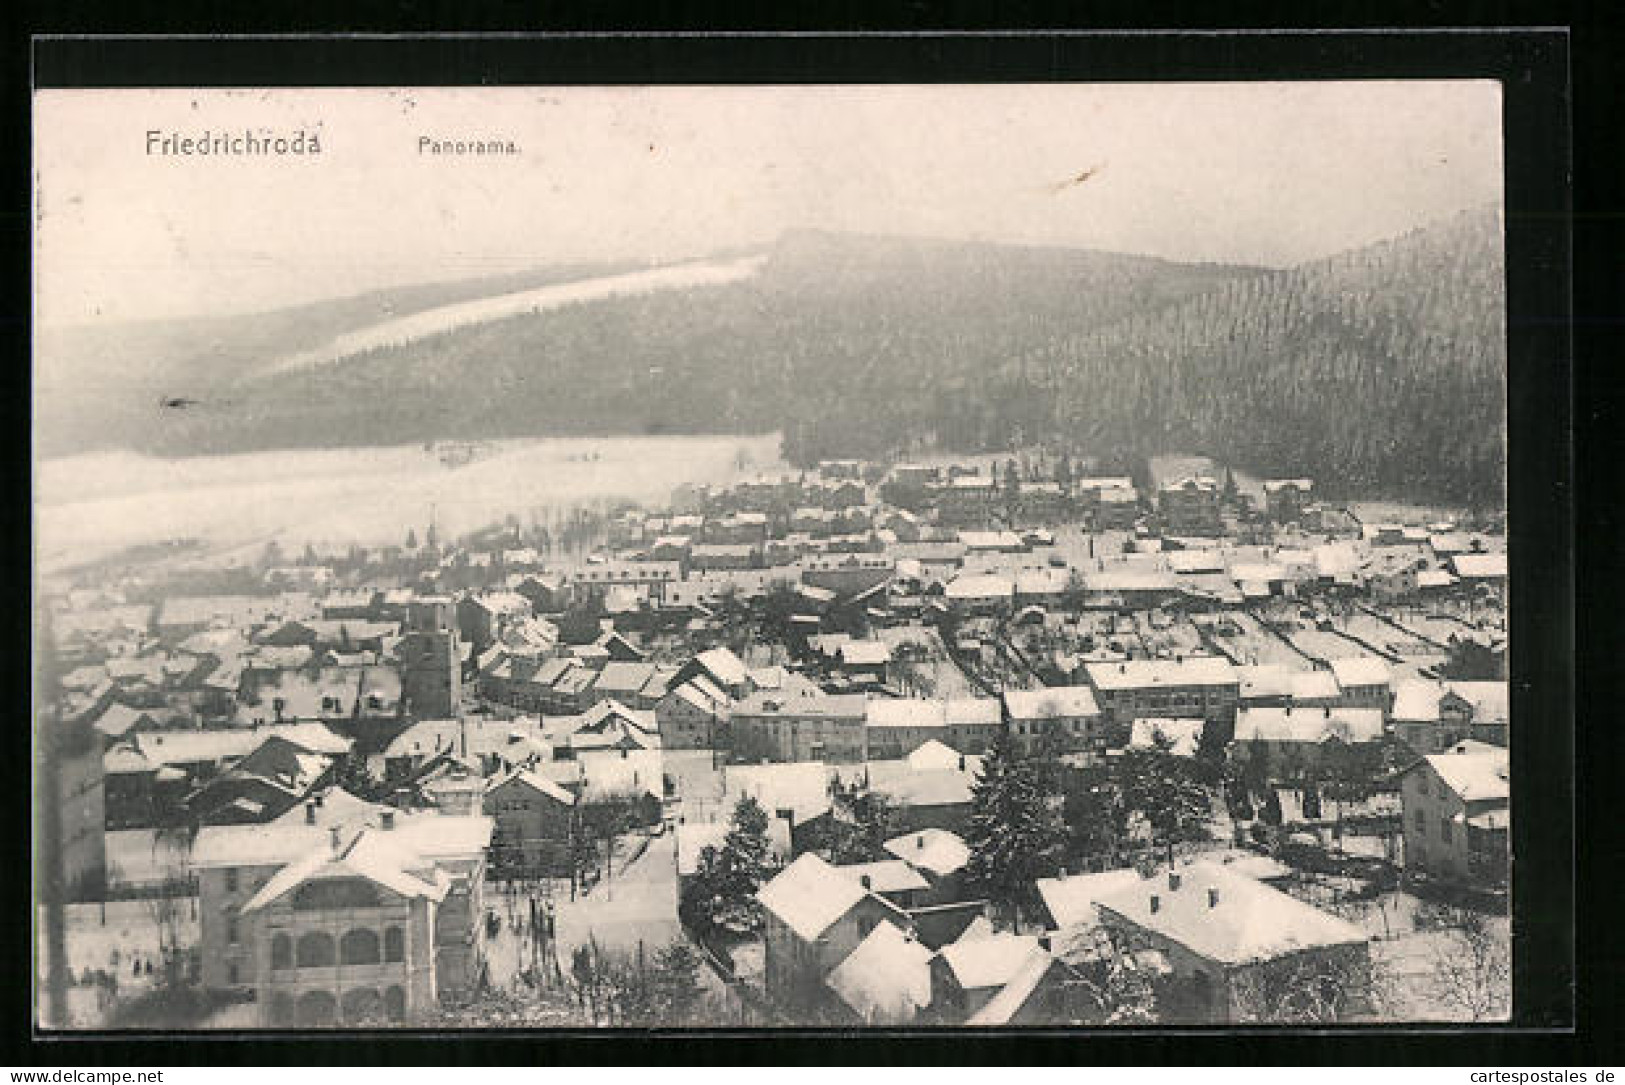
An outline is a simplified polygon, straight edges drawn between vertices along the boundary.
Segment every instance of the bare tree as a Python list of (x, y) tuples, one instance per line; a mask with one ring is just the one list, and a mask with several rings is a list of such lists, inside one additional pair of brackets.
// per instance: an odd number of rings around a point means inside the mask
[(1460, 1012), (1470, 1021), (1505, 1021), (1510, 1010), (1510, 948), (1507, 939), (1498, 936), (1483, 915), (1459, 909), (1451, 926), (1434, 948), (1432, 976), (1435, 994), (1439, 1001)]
[(1372, 990), (1372, 966), (1366, 953), (1309, 955), (1241, 970), (1232, 976), (1230, 983), (1231, 1019), (1233, 1023), (1314, 1024), (1337, 1022), (1370, 1011)]

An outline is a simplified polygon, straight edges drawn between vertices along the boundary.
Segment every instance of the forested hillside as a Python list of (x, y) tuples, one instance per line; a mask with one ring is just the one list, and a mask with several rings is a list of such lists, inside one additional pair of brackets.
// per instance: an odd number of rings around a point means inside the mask
[(125, 445), (172, 453), (554, 434), (784, 432), (786, 457), (801, 464), (827, 455), (902, 456), (925, 446), (977, 452), (1040, 439), (1116, 460), (1172, 449), (1200, 451), (1256, 473), (1309, 473), (1329, 492), (1476, 502), (1497, 500), (1502, 489), (1505, 357), (1500, 222), (1487, 210), (1289, 272), (1191, 264), (1087, 251), (794, 233), (781, 238), (756, 277), (740, 282), (595, 301), (471, 326), (305, 371), (265, 374), (274, 356), (240, 367), (209, 409), (165, 412)]
[(1159, 313), (1142, 315), (1067, 339), (1007, 367), (1007, 376), (1056, 404), (1054, 424), (1088, 446), (1125, 447), (1142, 454), (1189, 446), (1258, 474), (1308, 474), (1334, 493), (1401, 495), (1474, 504), (1503, 500), (1506, 438), (1504, 282), (1500, 215), (1484, 211), (1301, 268), (1232, 284)]

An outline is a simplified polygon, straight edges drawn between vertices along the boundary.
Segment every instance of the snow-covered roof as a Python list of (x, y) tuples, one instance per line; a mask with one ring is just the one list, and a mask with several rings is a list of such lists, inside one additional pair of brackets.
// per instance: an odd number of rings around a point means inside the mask
[(908, 754), (905, 759), (911, 768), (921, 771), (938, 770), (957, 770), (965, 760), (965, 755), (935, 739), (930, 739)]
[(1035, 720), (1099, 716), (1100, 712), (1092, 689), (1085, 685), (1053, 686), (1036, 690), (1008, 690), (1003, 695), (1006, 710), (1014, 720)]
[(1198, 862), (1178, 872), (1179, 888), (1170, 888), (1170, 877), (1164, 874), (1121, 888), (1096, 901), (1109, 922), (1112, 914), (1143, 929), (1153, 931), (1212, 961), (1232, 965), (1271, 960), (1305, 949), (1367, 942), (1368, 935), (1357, 927), (1218, 863)]
[(545, 776), (526, 769), (519, 769), (491, 782), (487, 793), (493, 794), (498, 790), (510, 784), (518, 784), (529, 788), (565, 806), (574, 806), (576, 801), (575, 795)]
[(1040, 895), (1057, 929), (1064, 930), (1071, 928), (1093, 926), (1099, 921), (1094, 902), (1102, 897), (1140, 882), (1140, 875), (1132, 868), (1038, 879), (1036, 883)]
[(1508, 574), (1507, 557), (1505, 553), (1492, 553), (1488, 554), (1456, 554), (1449, 559), (1456, 575), (1464, 579), (1504, 579)]
[(1034, 949), (1040, 948), (1036, 936), (1026, 936), (1009, 933), (998, 933), (992, 935), (961, 939), (941, 948), (939, 954), (961, 986), (967, 990), (1004, 986), (1011, 981)]
[(1190, 656), (1174, 660), (1152, 660), (1098, 661), (1086, 662), (1085, 667), (1091, 684), (1102, 690), (1121, 690), (1157, 687), (1209, 686), (1238, 685), (1238, 679), (1235, 668), (1228, 660), (1217, 656)]
[(965, 1022), (971, 1027), (994, 1027), (1008, 1025), (1037, 990), (1056, 963), (1049, 951), (1038, 945), (1033, 945), (1020, 960), (1019, 964), (1001, 990)]
[(1233, 738), (1238, 742), (1258, 741), (1319, 743), (1335, 736), (1346, 742), (1375, 742), (1383, 735), (1383, 712), (1375, 708), (1304, 708), (1250, 707), (1238, 709)]
[(1342, 691), (1335, 673), (1331, 670), (1317, 669), (1289, 673), (1289, 690), (1291, 698), (1296, 702), (1303, 702), (1321, 700), (1337, 700), (1341, 695)]
[(789, 926), (802, 940), (811, 941), (816, 939), (869, 894), (856, 879), (842, 874), (815, 853), (809, 852), (803, 854), (758, 890), (757, 898), (766, 910)]
[(1509, 697), (1510, 693), (1508, 682), (1503, 681), (1451, 681), (1446, 684), (1449, 691), (1467, 702), (1471, 706), (1474, 722), (1504, 722), (1510, 719)]
[(858, 864), (846, 864), (833, 868), (844, 875), (855, 879), (862, 885), (864, 877), (869, 879), (869, 884), (865, 887), (876, 893), (900, 892), (929, 889), (929, 883), (909, 864), (899, 859), (890, 859)]
[(360, 876), (407, 898), (423, 897), (438, 902), (444, 898), (450, 886), (449, 876), (391, 834), (392, 830), (362, 829), (337, 849), (319, 845), (303, 857), (279, 870), (242, 908), (249, 913), (266, 907), (297, 887), (311, 881)]
[(964, 841), (954, 833), (939, 828), (930, 828), (899, 836), (885, 842), (884, 847), (887, 852), (906, 861), (916, 868), (941, 877), (962, 869), (969, 862), (970, 852)]
[(881, 922), (830, 974), (825, 983), (863, 1020), (872, 1025), (911, 1023), (921, 1009), (931, 1002), (930, 950), (891, 923)]
[(1347, 689), (1358, 686), (1385, 685), (1389, 683), (1391, 673), (1387, 661), (1375, 656), (1348, 656), (1330, 659), (1330, 668), (1340, 687)]
[(1241, 698), (1284, 697), (1292, 692), (1292, 673), (1283, 667), (1274, 665), (1251, 665), (1235, 667), (1239, 685), (1239, 694)]
[(970, 574), (957, 577), (946, 586), (945, 593), (948, 599), (965, 600), (1001, 599), (1010, 597), (1014, 591), (1014, 584), (1010, 578), (991, 574)]
[(1417, 722), (1431, 722), (1439, 719), (1440, 700), (1447, 690), (1443, 683), (1421, 679), (1407, 679), (1394, 684), (1394, 700), (1390, 716), (1396, 721)]
[(1507, 751), (1481, 743), (1464, 742), (1446, 752), (1425, 757), (1425, 761), (1450, 788), (1464, 801), (1507, 799), (1509, 795), (1509, 761)]

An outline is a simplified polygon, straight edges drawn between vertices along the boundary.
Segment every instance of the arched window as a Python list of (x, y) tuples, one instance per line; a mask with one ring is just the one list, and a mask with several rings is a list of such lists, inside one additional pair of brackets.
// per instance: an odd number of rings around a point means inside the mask
[(333, 938), (328, 934), (321, 932), (310, 932), (300, 937), (297, 944), (297, 963), (299, 967), (329, 967), (335, 964), (335, 948)]
[(270, 1022), (273, 1026), (284, 1027), (295, 1024), (295, 1006), (292, 996), (286, 992), (278, 992), (272, 996), (270, 1004)]
[(404, 932), (402, 928), (397, 926), (387, 927), (384, 933), (384, 960), (388, 962), (400, 962), (404, 960)]
[(303, 1027), (331, 1027), (337, 1023), (337, 1002), (333, 995), (326, 991), (317, 990), (305, 993), (298, 1001), (297, 1014), (297, 1023)]
[(383, 1003), (378, 991), (372, 988), (358, 988), (345, 993), (342, 1004), (344, 1023), (354, 1025), (380, 1022), (383, 1018)]
[(340, 943), (340, 955), (342, 963), (346, 965), (354, 965), (377, 964), (381, 959), (379, 937), (374, 931), (364, 928), (350, 930), (343, 936)]
[(403, 1021), (405, 1017), (405, 993), (403, 988), (399, 986), (391, 986), (384, 991), (384, 1005), (386, 1017), (392, 1021)]
[(291, 937), (284, 933), (278, 933), (273, 937), (271, 945), (271, 966), (273, 970), (283, 970), (293, 967), (293, 950)]

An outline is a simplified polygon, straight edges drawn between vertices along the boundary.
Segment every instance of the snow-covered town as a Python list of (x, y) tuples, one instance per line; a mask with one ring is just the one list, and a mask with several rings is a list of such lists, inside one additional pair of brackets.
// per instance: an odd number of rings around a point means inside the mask
[(1086, 457), (1041, 450), (925, 463), (843, 462), (678, 492), (669, 508), (589, 507), (446, 539), (428, 522), (393, 546), (264, 554), (221, 565), (161, 555), (60, 576), (43, 603), (66, 910), (61, 966), (73, 1026), (276, 1028), (378, 1024), (808, 1024), (961, 1025), (1490, 1020), (1507, 1013), (1508, 731), (1504, 539), (1500, 522), (1320, 501), (1312, 479), (1240, 480), (1223, 466), (1180, 458), (1107, 477)]

